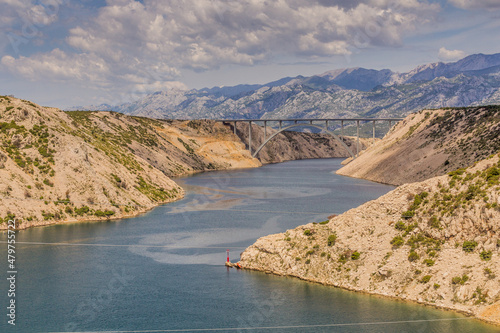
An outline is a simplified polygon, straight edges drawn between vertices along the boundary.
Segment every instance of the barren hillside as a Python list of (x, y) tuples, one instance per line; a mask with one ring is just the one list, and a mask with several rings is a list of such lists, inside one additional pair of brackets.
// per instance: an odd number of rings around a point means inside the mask
[(469, 168), (456, 170), (446, 175), (432, 178), (422, 182), (405, 184), (377, 199), (324, 222), (308, 224), (283, 233), (262, 237), (242, 253), (240, 263), (243, 268), (290, 276), (334, 286), (413, 301), (464, 312), (500, 325), (500, 164), (500, 154), (481, 161)]
[(500, 150), (500, 106), (486, 106), (480, 107), (453, 109), (425, 110), (410, 115), (393, 127), (389, 133), (379, 142), (365, 151), (361, 156), (336, 172), (343, 175), (396, 185), (424, 180), (460, 168), (467, 167), (480, 160)]
[[(51, 108), (44, 108), (30, 102), (4, 96), (0, 98), (0, 218), (5, 222), (11, 217), (16, 217), (20, 228), (68, 221), (105, 219), (132, 216), (145, 211), (159, 204), (175, 200), (183, 197), (183, 190), (168, 177), (197, 171), (260, 166), (260, 162), (252, 158), (239, 139), (221, 124), (206, 121), (172, 122), (133, 117), (111, 112), (64, 112)], [(6, 229), (6, 223), (0, 223), (0, 229)]]
[[(181, 121), (158, 120), (128, 116), (113, 112), (97, 112), (85, 111), (63, 112), (57, 109), (41, 107), (30, 102), (0, 95), (0, 229), (5, 229), (7, 220), (15, 216), (20, 228), (66, 222), (127, 217), (136, 215), (161, 204), (182, 198), (185, 192), (168, 177), (203, 171), (239, 168), (257, 167), (262, 164), (258, 159), (254, 159), (230, 127), (217, 122), (203, 120)], [(305, 158), (344, 157), (349, 155), (329, 136), (295, 132), (278, 135), (262, 153), (262, 160), (266, 163)], [(254, 126), (254, 145), (262, 139), (262, 128)]]

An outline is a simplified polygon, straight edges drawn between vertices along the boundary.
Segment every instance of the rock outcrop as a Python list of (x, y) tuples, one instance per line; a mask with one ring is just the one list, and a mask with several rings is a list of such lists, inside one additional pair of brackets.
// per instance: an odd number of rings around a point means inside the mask
[(260, 238), (241, 254), (240, 265), (245, 269), (258, 270), (280, 275), (291, 276), (332, 286), (407, 300), (463, 312), (489, 322), (500, 324), (500, 154), (481, 161), (466, 169), (459, 169), (446, 175), (432, 178), (425, 181), (403, 185), (377, 199), (321, 223), (312, 223), (281, 233)]

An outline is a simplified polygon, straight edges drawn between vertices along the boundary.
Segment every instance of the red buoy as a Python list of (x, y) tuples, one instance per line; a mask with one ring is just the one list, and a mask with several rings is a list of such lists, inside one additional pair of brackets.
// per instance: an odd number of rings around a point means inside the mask
[(227, 262), (229, 263), (230, 262), (229, 255), (229, 249), (227, 249)]

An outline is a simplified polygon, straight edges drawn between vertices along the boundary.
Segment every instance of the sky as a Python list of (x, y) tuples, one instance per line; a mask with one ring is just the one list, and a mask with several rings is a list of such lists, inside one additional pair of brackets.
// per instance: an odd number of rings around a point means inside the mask
[(0, 0), (0, 95), (11, 95), (43, 105), (63, 108), (80, 105), (119, 104), (133, 101), (149, 93), (169, 89), (199, 89), (205, 87), (265, 83), (289, 76), (309, 76), (340, 68), (359, 67), (407, 72), (419, 65), (434, 62), (451, 62), (476, 53), (500, 53), (500, 0), (139, 0)]

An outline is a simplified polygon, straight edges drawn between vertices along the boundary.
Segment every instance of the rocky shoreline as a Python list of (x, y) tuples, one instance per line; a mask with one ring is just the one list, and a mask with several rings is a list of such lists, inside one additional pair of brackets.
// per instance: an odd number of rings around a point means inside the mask
[(500, 172), (499, 155), (482, 161), (467, 169), (421, 182), (403, 185), (383, 196), (326, 221), (304, 225), (285, 232), (260, 238), (242, 253), (239, 263), (243, 269), (255, 270), (277, 275), (295, 277), (305, 280), (355, 291), (414, 302), (463, 313), (493, 324), (500, 325), (500, 193), (498, 179)]

